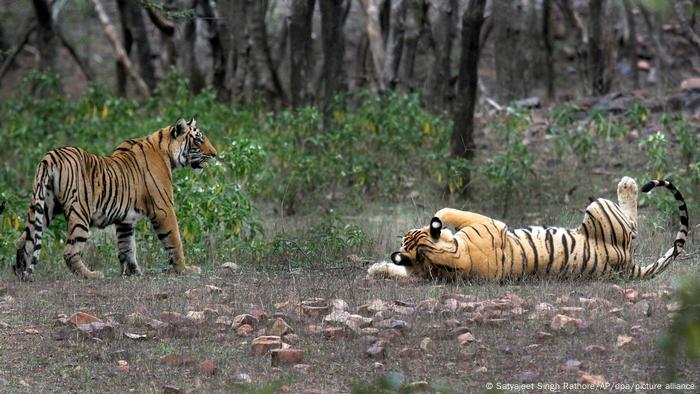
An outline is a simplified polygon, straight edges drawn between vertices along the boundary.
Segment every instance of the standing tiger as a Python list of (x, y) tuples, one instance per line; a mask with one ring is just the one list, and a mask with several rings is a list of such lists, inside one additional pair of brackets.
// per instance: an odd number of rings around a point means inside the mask
[(89, 270), (82, 261), (81, 255), (91, 227), (103, 228), (115, 223), (119, 258), (123, 275), (142, 274), (135, 257), (134, 223), (141, 217), (148, 218), (169, 257), (169, 262), (177, 272), (199, 272), (199, 266), (186, 265), (173, 202), (172, 169), (190, 166), (199, 174), (207, 162), (218, 154), (204, 134), (197, 128), (195, 120), (187, 121), (180, 119), (173, 125), (163, 128), (145, 137), (125, 140), (110, 156), (98, 156), (76, 147), (64, 147), (49, 152), (42, 159), (37, 168), (26, 226), (17, 242), (15, 273), (20, 279), (27, 280), (35, 270), (41, 248), (42, 233), (56, 215), (64, 213), (67, 223), (67, 239), (63, 258), (72, 271), (86, 278), (95, 279), (104, 278), (101, 272)]
[[(687, 207), (681, 194), (670, 182), (662, 180), (652, 181), (642, 187), (642, 192), (648, 192), (658, 186), (663, 186), (672, 192), (679, 205), (681, 226), (672, 247), (655, 263), (644, 266), (635, 264), (632, 253), (632, 241), (637, 235), (637, 183), (631, 178), (623, 177), (617, 187), (618, 205), (602, 197), (594, 201), (587, 207), (582, 224), (574, 229), (534, 226), (511, 230), (502, 222), (479, 214), (446, 208), (437, 212), (428, 226), (407, 232), (403, 238), (400, 250), (391, 255), (392, 263), (377, 263), (369, 269), (369, 276), (396, 276), (421, 275), (426, 277), (494, 279), (498, 280), (522, 278), (528, 276), (583, 277), (602, 277), (614, 274), (632, 279), (650, 278), (664, 271), (680, 252), (684, 245), (688, 231), (688, 216)], [(444, 226), (452, 226), (457, 230), (454, 234)]]

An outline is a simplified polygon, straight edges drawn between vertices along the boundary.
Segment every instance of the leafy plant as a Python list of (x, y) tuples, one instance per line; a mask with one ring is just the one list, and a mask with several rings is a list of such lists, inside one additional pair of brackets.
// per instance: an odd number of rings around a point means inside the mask
[(678, 310), (674, 315), (672, 322), (661, 342), (661, 347), (667, 358), (667, 376), (669, 380), (673, 380), (676, 371), (675, 366), (684, 349), (687, 358), (694, 361), (700, 359), (700, 287), (698, 278), (687, 278), (674, 294), (678, 306)]

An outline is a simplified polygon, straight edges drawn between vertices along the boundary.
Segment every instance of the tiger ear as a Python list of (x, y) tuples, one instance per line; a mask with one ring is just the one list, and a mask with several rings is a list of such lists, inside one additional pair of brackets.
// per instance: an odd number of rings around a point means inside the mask
[(196, 119), (194, 117), (189, 121), (188, 120), (187, 124), (192, 127), (195, 127), (196, 125)]
[(439, 239), (443, 225), (441, 221), (438, 217), (433, 217), (430, 224), (430, 234), (431, 238), (435, 239)]
[(187, 125), (186, 121), (184, 119), (180, 118), (172, 128), (172, 134), (173, 138), (176, 138), (183, 134), (186, 131)]

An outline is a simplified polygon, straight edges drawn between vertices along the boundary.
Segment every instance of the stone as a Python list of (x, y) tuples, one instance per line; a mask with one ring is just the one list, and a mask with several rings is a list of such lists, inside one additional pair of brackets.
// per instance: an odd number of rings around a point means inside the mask
[(341, 299), (333, 299), (332, 301), (331, 299), (331, 304), (332, 308), (338, 310), (347, 311), (349, 308), (348, 304), (343, 300)]
[(606, 348), (604, 346), (598, 345), (589, 345), (584, 348), (585, 352), (590, 354), (595, 353), (604, 353), (606, 352)]
[(82, 312), (76, 312), (67, 319), (68, 323), (76, 327), (82, 324), (87, 324), (95, 322), (102, 322), (102, 320), (92, 315)]
[(290, 365), (299, 364), (303, 362), (304, 358), (304, 351), (300, 349), (290, 348), (285, 349), (274, 349), (270, 351), (271, 357), (271, 366), (276, 367), (286, 365)]
[(350, 313), (346, 311), (337, 309), (333, 309), (330, 314), (326, 315), (323, 319), (323, 322), (326, 323), (340, 325), (344, 324), (349, 317)]
[(633, 313), (638, 316), (641, 317), (650, 317), (652, 313), (652, 308), (651, 304), (647, 301), (646, 300), (642, 300), (638, 302), (632, 307), (632, 309)]
[(564, 366), (563, 369), (567, 371), (578, 371), (581, 367), (582, 363), (578, 360), (574, 359), (570, 359), (566, 361)]
[(538, 331), (536, 335), (538, 339), (542, 340), (547, 339), (549, 339), (553, 337), (553, 334), (549, 333), (550, 332)]
[(681, 90), (685, 92), (696, 91), (700, 91), (700, 77), (692, 77), (686, 79), (682, 81), (680, 86)]
[(639, 291), (638, 291), (634, 289), (625, 289), (624, 292), (624, 294), (628, 301), (635, 302), (639, 299)]
[(285, 343), (292, 345), (299, 343), (300, 339), (300, 338), (297, 334), (291, 333), (283, 336), (282, 337), (282, 341)]
[(233, 262), (226, 262), (222, 264), (221, 267), (222, 268), (230, 270), (234, 272), (238, 271), (240, 269), (239, 265)]
[(583, 371), (578, 372), (579, 376), (578, 381), (580, 383), (593, 385), (598, 387), (602, 387), (606, 385), (607, 381), (603, 375), (593, 375)]
[(283, 336), (287, 334), (293, 333), (292, 329), (282, 318), (277, 318), (272, 325), (269, 331), (269, 334), (275, 336)]
[(350, 314), (345, 321), (345, 325), (354, 332), (359, 333), (362, 329), (367, 328), (372, 324), (372, 319), (370, 318), (355, 314)]
[(192, 365), (196, 362), (193, 357), (189, 355), (179, 355), (171, 353), (160, 357), (160, 362), (167, 365), (172, 367)]
[(210, 359), (206, 359), (198, 365), (198, 369), (201, 374), (210, 376), (215, 374), (219, 370), (218, 369), (214, 360)]
[(181, 314), (176, 312), (171, 312), (165, 311), (160, 313), (160, 321), (167, 323), (176, 327), (191, 326), (194, 322), (194, 321), (186, 317)]
[(172, 385), (164, 385), (163, 387), (162, 385), (163, 393), (164, 394), (179, 394), (183, 392), (178, 386)]
[(616, 343), (616, 346), (619, 348), (628, 344), (631, 343), (633, 338), (631, 336), (623, 335), (618, 335)]
[(557, 332), (561, 332), (571, 334), (577, 331), (583, 324), (581, 319), (574, 318), (560, 314), (556, 314), (552, 319), (550, 326), (551, 329)]
[(247, 324), (251, 326), (255, 326), (258, 322), (258, 319), (253, 316), (254, 315), (248, 314), (240, 314), (236, 316), (235, 316), (232, 322), (232, 328), (236, 329), (242, 325)]
[(274, 349), (278, 349), (282, 347), (282, 342), (280, 336), (261, 336), (256, 338), (252, 342), (251, 349), (252, 354), (257, 356), (265, 354)]
[(518, 382), (525, 384), (530, 383), (534, 383), (538, 380), (539, 376), (537, 373), (530, 371), (525, 371), (518, 375)]
[(428, 352), (432, 351), (434, 347), (434, 343), (432, 339), (428, 337), (426, 337), (421, 340), (420, 345), (420, 349), (424, 351), (424, 352)]
[(253, 327), (249, 324), (243, 324), (236, 329), (236, 332), (237, 336), (241, 337), (245, 337), (250, 335), (253, 331)]
[(411, 348), (402, 348), (398, 353), (398, 354), (400, 358), (409, 359), (418, 359), (422, 357), (421, 351), (419, 349)]
[(205, 321), (206, 319), (205, 312), (203, 311), (189, 311), (186, 315), (186, 317), (196, 323), (200, 323)]
[(328, 339), (332, 339), (339, 338), (343, 337), (345, 335), (345, 331), (343, 327), (330, 327), (323, 329), (323, 336)]
[(382, 359), (386, 358), (386, 352), (385, 345), (386, 347), (386, 342), (382, 340), (376, 340), (364, 353), (371, 358), (378, 359)]
[(375, 327), (382, 329), (392, 329), (401, 330), (408, 329), (409, 327), (408, 323), (402, 320), (394, 319), (385, 319), (374, 324)]
[(465, 346), (475, 341), (475, 337), (469, 331), (458, 336), (458, 342), (461, 346)]
[(299, 372), (303, 374), (305, 374), (309, 373), (311, 369), (311, 365), (307, 364), (300, 363), (293, 366), (293, 368), (294, 370)]
[(98, 321), (90, 323), (82, 324), (77, 325), (77, 329), (80, 333), (90, 337), (96, 337), (101, 339), (114, 337), (115, 333), (115, 327), (110, 323), (105, 323)]
[(130, 367), (129, 366), (128, 362), (124, 360), (118, 360), (117, 362), (116, 371), (118, 372), (125, 373), (129, 372)]

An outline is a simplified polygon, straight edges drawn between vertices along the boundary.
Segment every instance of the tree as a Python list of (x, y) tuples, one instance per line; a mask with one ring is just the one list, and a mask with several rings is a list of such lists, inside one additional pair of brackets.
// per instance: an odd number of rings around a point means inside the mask
[(290, 7), (289, 30), (290, 66), (289, 79), (289, 94), (292, 108), (297, 108), (301, 105), (308, 102), (308, 94), (307, 87), (310, 74), (308, 71), (311, 64), (312, 48), (312, 19), (315, 2), (315, 0), (292, 0)]
[(607, 21), (605, 15), (605, 0), (591, 0), (589, 3), (589, 30), (591, 34), (589, 41), (589, 67), (591, 78), (591, 85), (592, 93), (596, 95), (602, 95), (609, 92), (611, 85), (612, 75), (608, 70), (609, 64), (612, 59), (608, 58), (608, 51), (610, 51), (605, 25)]
[(323, 85), (324, 115), (328, 115), (332, 100), (339, 91), (343, 80), (343, 71), (342, 67), (345, 49), (345, 41), (342, 29), (344, 18), (344, 0), (321, 0), (319, 3), (321, 15), (321, 33), (323, 57), (322, 80)]
[[(470, 160), (474, 157), (475, 145), (473, 136), (474, 128), (474, 112), (477, 98), (478, 80), (478, 68), (480, 52), (480, 34), (484, 19), (484, 12), (486, 0), (471, 0), (462, 17), (462, 27), (461, 50), (459, 69), (457, 98), (453, 113), (453, 121), (454, 127), (451, 139), (451, 152), (453, 156)], [(469, 184), (470, 174), (465, 174), (465, 184)]]
[(494, 50), (494, 58), (497, 86), (497, 96), (502, 101), (508, 102), (528, 95), (531, 76), (528, 67), (529, 63), (524, 54), (527, 45), (524, 41), (525, 34), (522, 24), (525, 18), (521, 0), (493, 0), (493, 12), (495, 35)]
[(450, 98), (451, 94), (450, 84), (451, 56), (453, 40), (457, 23), (459, 5), (457, 0), (429, 0), (428, 17), (432, 37), (433, 59), (426, 86), (426, 97), (435, 109), (443, 108)]
[(247, 0), (247, 26), (250, 43), (250, 53), (253, 66), (251, 69), (255, 84), (257, 90), (263, 91), (267, 98), (269, 103), (273, 103), (281, 99), (284, 101), (284, 95), (279, 78), (272, 65), (265, 24), (265, 16), (268, 4), (268, 0)]

